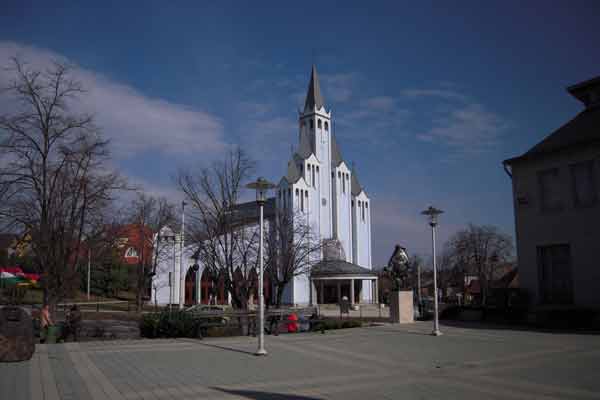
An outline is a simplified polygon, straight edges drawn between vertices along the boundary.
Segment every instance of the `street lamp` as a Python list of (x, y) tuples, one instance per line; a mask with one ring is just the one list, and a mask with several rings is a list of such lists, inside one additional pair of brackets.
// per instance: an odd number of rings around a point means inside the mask
[(439, 215), (444, 212), (431, 206), (426, 210), (422, 211), (421, 214), (427, 216), (429, 220), (429, 224), (432, 229), (432, 243), (433, 265), (434, 296), (434, 328), (431, 334), (435, 336), (439, 336), (442, 334), (439, 329), (438, 306), (437, 278), (436, 265), (436, 258), (435, 235), (435, 230), (438, 222), (437, 220)]
[(175, 250), (176, 242), (176, 237), (173, 231), (169, 227), (168, 233), (164, 235), (164, 241), (168, 243), (172, 242), (173, 244), (172, 249), (173, 247), (173, 268), (172, 272), (169, 272), (169, 287), (170, 291), (169, 296), (169, 314), (171, 314), (174, 297), (174, 284), (176, 264), (176, 254)]
[(267, 181), (266, 179), (259, 177), (257, 181), (246, 185), (247, 188), (256, 190), (256, 200), (259, 207), (259, 222), (260, 226), (259, 239), (259, 287), (259, 333), (258, 348), (255, 354), (260, 356), (267, 355), (267, 352), (264, 347), (264, 303), (263, 280), (263, 233), (264, 229), (263, 214), (263, 210), (266, 199), (266, 195), (269, 189), (274, 189), (276, 185)]
[(182, 201), (182, 222), (181, 227), (180, 250), (180, 272), (179, 295), (179, 308), (181, 311), (184, 307), (185, 299), (185, 278), (186, 272), (184, 267), (184, 263), (185, 229), (185, 207), (187, 203), (184, 201)]

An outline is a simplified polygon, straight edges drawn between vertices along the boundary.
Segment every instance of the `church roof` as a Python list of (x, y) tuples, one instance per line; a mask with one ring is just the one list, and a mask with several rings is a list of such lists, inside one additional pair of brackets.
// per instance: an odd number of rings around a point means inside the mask
[(288, 164), (288, 169), (287, 173), (285, 177), (288, 182), (291, 183), (295, 183), (301, 178), (301, 174), (294, 160), (290, 160)]
[(332, 134), (331, 139), (331, 161), (333, 166), (336, 167), (340, 165), (343, 161), (343, 159), (335, 138)]
[(305, 112), (311, 110), (315, 107), (319, 109), (324, 106), (324, 102), (323, 98), (321, 94), (319, 82), (315, 65), (313, 65), (312, 68), (311, 75), (306, 98), (304, 110)]
[(352, 172), (351, 181), (351, 192), (353, 196), (357, 196), (358, 195), (363, 191), (363, 189), (358, 179), (356, 171), (353, 168)]
[(300, 140), (299, 147), (297, 153), (297, 154), (304, 159), (308, 159), (313, 152), (312, 149), (308, 135), (307, 135), (303, 133), (300, 136)]
[(329, 277), (343, 275), (376, 275), (376, 273), (371, 270), (343, 260), (323, 260), (314, 265), (311, 270), (311, 277)]

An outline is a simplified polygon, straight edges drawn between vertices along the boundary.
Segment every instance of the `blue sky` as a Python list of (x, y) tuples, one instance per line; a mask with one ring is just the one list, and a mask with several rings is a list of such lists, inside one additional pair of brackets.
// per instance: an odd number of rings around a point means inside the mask
[(596, 1), (544, 2), (461, 2), (458, 6), (439, 1), (416, 6), (399, 2), (226, 2), (102, 2), (37, 2), (4, 0), (0, 15), (0, 63), (4, 64), (10, 55), (19, 54), (34, 64), (60, 58), (76, 64), (76, 75), (90, 91), (81, 108), (95, 112), (97, 122), (112, 141), (115, 165), (134, 182), (144, 185), (149, 191), (179, 199), (171, 177), (179, 167), (200, 165), (220, 155), (231, 144), (242, 144), (259, 162), (259, 174), (277, 181), (284, 172), (291, 146), (297, 143), (297, 110), (304, 99), (312, 62), (317, 64), (327, 108), (333, 109), (334, 129), (346, 161), (355, 163), (360, 179), (373, 200), (374, 264), (385, 263), (395, 243), (401, 243), (413, 253), (429, 253), (429, 231), (419, 212), (431, 203), (445, 210), (439, 232), (442, 240), (470, 222), (496, 225), (512, 236), (514, 228), (510, 181), (502, 169), (501, 160), (522, 153), (582, 109), (579, 103), (565, 92), (565, 87), (599, 74), (600, 3)]

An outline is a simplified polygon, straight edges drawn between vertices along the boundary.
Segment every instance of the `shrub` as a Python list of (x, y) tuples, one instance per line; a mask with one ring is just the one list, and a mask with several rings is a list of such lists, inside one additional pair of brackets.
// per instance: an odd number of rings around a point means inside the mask
[(314, 326), (314, 330), (333, 330), (340, 329), (362, 327), (362, 322), (358, 320), (352, 319), (338, 320), (340, 319), (327, 319)]
[(180, 337), (195, 338), (200, 336), (200, 328), (203, 323), (209, 322), (209, 318), (198, 318), (192, 313), (184, 311), (164, 311), (159, 313), (154, 313), (144, 314), (140, 321), (140, 336), (148, 338), (171, 338)]

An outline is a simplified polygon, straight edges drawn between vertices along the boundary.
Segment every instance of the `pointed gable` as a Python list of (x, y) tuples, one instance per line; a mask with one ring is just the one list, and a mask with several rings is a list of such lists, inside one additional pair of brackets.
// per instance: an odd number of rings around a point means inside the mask
[(321, 94), (320, 86), (315, 65), (313, 65), (312, 68), (310, 80), (306, 98), (304, 110), (305, 112), (311, 110), (315, 108), (318, 109), (322, 108), (324, 105), (324, 101)]

